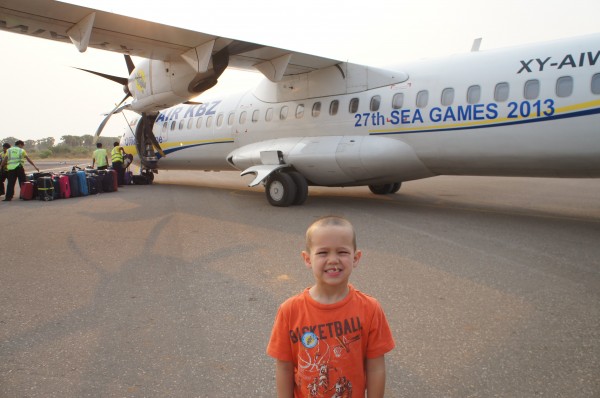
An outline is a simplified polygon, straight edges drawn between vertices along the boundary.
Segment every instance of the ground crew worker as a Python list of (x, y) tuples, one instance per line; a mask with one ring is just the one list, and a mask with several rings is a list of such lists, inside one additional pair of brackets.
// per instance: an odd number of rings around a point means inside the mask
[(118, 186), (124, 186), (124, 178), (125, 170), (123, 166), (123, 155), (126, 154), (123, 148), (119, 144), (119, 142), (114, 142), (114, 147), (111, 152), (112, 166), (116, 171), (117, 173)]
[[(5, 165), (4, 167), (0, 168), (0, 196), (2, 196), (5, 194), (5, 190), (4, 183), (7, 177), (7, 169)], [(1, 165), (3, 159), (6, 155), (7, 150), (12, 146), (8, 143), (4, 143), (2, 152), (0, 152), (0, 163)]]
[(98, 170), (103, 170), (107, 169), (108, 165), (108, 161), (107, 152), (106, 150), (102, 148), (102, 143), (97, 142), (99, 143), (96, 144), (97, 148), (93, 153), (92, 166), (93, 169), (96, 164)]
[(0, 168), (7, 167), (8, 176), (7, 177), (8, 181), (7, 185), (5, 199), (2, 201), (11, 201), (14, 195), (14, 184), (18, 178), (20, 187), (26, 180), (24, 168), (24, 163), (26, 159), (39, 173), (39, 168), (35, 165), (27, 155), (26, 151), (23, 149), (24, 145), (23, 141), (19, 140), (15, 142), (15, 146), (7, 149), (6, 155), (3, 159)]

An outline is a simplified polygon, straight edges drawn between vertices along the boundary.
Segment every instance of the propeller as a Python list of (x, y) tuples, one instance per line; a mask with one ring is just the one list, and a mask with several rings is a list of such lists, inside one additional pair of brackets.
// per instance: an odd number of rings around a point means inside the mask
[[(123, 102), (131, 96), (130, 94), (126, 94), (124, 98), (116, 105), (114, 109), (109, 112), (102, 121), (99, 126), (95, 133), (93, 140), (93, 144), (96, 144), (102, 131), (110, 118), (113, 114), (120, 112), (123, 109), (119, 109), (119, 108)], [(128, 106), (126, 106), (122, 108), (126, 108)]]
[[(122, 85), (125, 95), (123, 99), (107, 114), (98, 127), (95, 133), (93, 141), (94, 145), (98, 140), (100, 135), (111, 117), (116, 113), (120, 113), (123, 109), (127, 109), (128, 105), (121, 106), (132, 95), (128, 87), (128, 78), (121, 77), (110, 75), (95, 71), (79, 68), (75, 68), (83, 71), (99, 76)], [(162, 156), (166, 156), (156, 138), (150, 129), (144, 128), (144, 136), (149, 139), (150, 143), (155, 147)], [(125, 62), (130, 76), (134, 70), (135, 66), (131, 58), (128, 54), (124, 54)], [(144, 125), (150, 122), (150, 117), (143, 113), (142, 116)]]

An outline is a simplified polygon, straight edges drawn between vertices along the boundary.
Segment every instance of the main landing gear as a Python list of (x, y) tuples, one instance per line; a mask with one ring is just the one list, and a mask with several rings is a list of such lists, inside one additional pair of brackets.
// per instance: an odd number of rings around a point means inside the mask
[(297, 171), (284, 171), (273, 172), (267, 179), (265, 185), (267, 199), (271, 205), (279, 207), (287, 207), (291, 205), (300, 205), (304, 203), (308, 195), (308, 184), (305, 178)]
[(379, 195), (392, 194), (398, 192), (401, 187), (401, 182), (397, 182), (397, 183), (386, 184), (374, 185), (370, 185), (368, 186), (372, 193)]

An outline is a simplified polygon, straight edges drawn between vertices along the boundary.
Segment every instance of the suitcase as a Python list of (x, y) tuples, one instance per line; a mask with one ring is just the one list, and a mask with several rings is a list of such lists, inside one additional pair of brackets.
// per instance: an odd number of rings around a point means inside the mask
[(98, 175), (99, 175), (101, 179), (102, 191), (105, 192), (112, 192), (114, 191), (114, 187), (113, 174), (108, 172), (108, 170), (99, 170)]
[(34, 197), (36, 193), (36, 186), (35, 182), (31, 181), (27, 181), (21, 185), (20, 198), (20, 199), (25, 200), (32, 200)]
[(107, 171), (111, 174), (113, 175), (113, 191), (118, 191), (118, 176), (116, 170), (112, 169), (108, 169)]
[(133, 175), (132, 178), (132, 184), (137, 185), (148, 185), (149, 183), (148, 179), (146, 176), (142, 175)]
[(79, 185), (79, 177), (78, 177), (76, 172), (68, 172), (65, 174), (69, 179), (69, 183), (71, 191), (70, 193), (70, 197), (77, 197), (81, 196)]
[(78, 182), (80, 194), (82, 196), (88, 196), (89, 192), (88, 189), (88, 185), (85, 172), (81, 170), (75, 171), (78, 178)]
[(60, 187), (60, 198), (66, 199), (71, 197), (70, 181), (68, 176), (63, 174), (58, 176)]
[(132, 184), (132, 180), (133, 172), (126, 170), (124, 174), (124, 185), (130, 185)]
[(54, 192), (53, 193), (54, 199), (59, 199), (61, 198), (60, 193), (60, 185), (59, 176), (57, 175), (53, 175), (52, 178), (54, 188)]
[(98, 194), (101, 190), (101, 182), (98, 176), (92, 174), (88, 174), (87, 173), (86, 178), (89, 194), (92, 195)]
[(48, 176), (38, 177), (37, 182), (37, 199), (44, 201), (50, 201), (54, 199), (54, 183), (53, 178)]

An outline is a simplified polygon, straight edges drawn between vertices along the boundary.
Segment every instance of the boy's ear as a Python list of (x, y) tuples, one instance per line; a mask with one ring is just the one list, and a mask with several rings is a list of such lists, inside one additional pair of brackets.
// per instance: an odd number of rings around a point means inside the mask
[(362, 251), (360, 250), (356, 250), (354, 254), (353, 265), (355, 267), (357, 266), (362, 256)]
[(302, 251), (301, 254), (306, 266), (309, 268), (313, 267), (312, 266), (311, 262), (310, 255), (307, 251)]

